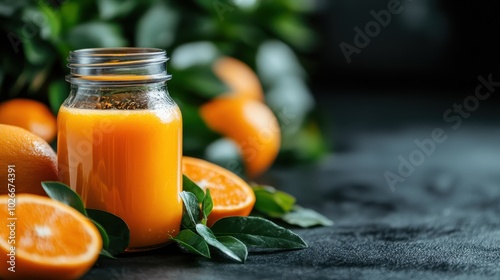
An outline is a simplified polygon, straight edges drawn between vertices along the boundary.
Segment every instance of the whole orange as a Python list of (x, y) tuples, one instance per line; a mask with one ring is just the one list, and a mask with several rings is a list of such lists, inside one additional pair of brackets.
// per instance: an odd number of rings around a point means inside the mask
[(17, 98), (6, 101), (0, 104), (0, 124), (6, 124), (21, 127), (41, 137), (48, 142), (51, 142), (55, 138), (57, 131), (57, 125), (56, 118), (45, 104), (34, 100)]
[(260, 101), (263, 101), (264, 97), (262, 87), (258, 78), (254, 71), (245, 63), (235, 58), (229, 57), (221, 57), (215, 61), (212, 68), (217, 77), (221, 79), (226, 84), (230, 87), (230, 91), (228, 94), (244, 98), (248, 98)]
[(42, 195), (46, 195), (41, 185), (42, 181), (58, 181), (57, 164), (57, 156), (53, 150), (46, 141), (24, 129), (14, 126), (0, 124), (0, 194), (7, 194), (9, 184), (14, 185), (16, 193), (29, 193)]
[(264, 104), (255, 100), (229, 95), (216, 98), (201, 106), (200, 113), (203, 119), (211, 129), (231, 139), (237, 143), (242, 157), (245, 164), (246, 172), (249, 177), (255, 177), (267, 170), (274, 161), (279, 151), (281, 143), (281, 134), (279, 125), (276, 117), (270, 109)]

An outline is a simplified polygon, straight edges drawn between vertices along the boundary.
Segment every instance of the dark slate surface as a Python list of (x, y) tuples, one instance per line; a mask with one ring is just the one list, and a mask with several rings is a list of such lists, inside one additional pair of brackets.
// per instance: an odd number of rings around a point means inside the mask
[(295, 229), (311, 247), (304, 250), (280, 252), (252, 252), (245, 264), (205, 260), (182, 254), (173, 246), (153, 252), (126, 256), (116, 260), (103, 261), (86, 275), (85, 279), (337, 279), (500, 279), (500, 126), (463, 126), (457, 132), (444, 127), (449, 137), (446, 142), (437, 146), (435, 152), (426, 159), (405, 182), (397, 184), (392, 192), (383, 175), (386, 170), (397, 172), (399, 154), (406, 158), (416, 147), (413, 140), (427, 138), (436, 126), (428, 126), (383, 132), (365, 132), (344, 138), (343, 148), (314, 166), (272, 170), (263, 180), (295, 195), (301, 205), (314, 208), (335, 220), (335, 226), (309, 229)]

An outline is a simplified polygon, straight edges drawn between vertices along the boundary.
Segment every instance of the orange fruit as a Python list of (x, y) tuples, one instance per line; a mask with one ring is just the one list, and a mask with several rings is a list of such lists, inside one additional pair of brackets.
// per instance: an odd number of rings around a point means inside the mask
[(255, 177), (267, 170), (274, 161), (280, 149), (281, 135), (280, 128), (276, 117), (269, 107), (259, 101), (231, 96), (220, 96), (201, 106), (200, 113), (208, 127), (217, 132), (233, 140), (237, 143), (245, 165), (246, 171), (249, 177)]
[(218, 220), (225, 217), (234, 216), (248, 216), (252, 210), (256, 200), (254, 193), (250, 186), (242, 179), (228, 170), (217, 165), (198, 158), (187, 157), (183, 157), (182, 162), (182, 167), (183, 173), (194, 182), (204, 189), (210, 189), (210, 193), (213, 201), (213, 209), (208, 218), (207, 225), (211, 226)]
[(48, 142), (51, 142), (55, 138), (57, 131), (57, 125), (55, 116), (52, 113), (47, 106), (40, 102), (33, 100), (17, 98), (7, 101), (0, 104), (0, 124), (6, 124), (21, 127), (41, 137)]
[[(24, 129), (17, 127), (8, 125), (0, 124), (0, 183), (2, 187), (0, 187), (0, 194), (6, 194), (8, 182), (12, 184), (16, 187), (16, 193), (29, 193), (42, 195), (46, 195), (41, 185), (41, 181), (58, 181), (57, 162), (57, 156), (53, 150), (46, 141)], [(13, 166), (10, 173), (8, 169), (9, 164)]]
[[(102, 246), (102, 239), (97, 229), (90, 220), (76, 210), (62, 203), (49, 198), (30, 194), (21, 194), (16, 195), (14, 215), (12, 216), (8, 209), (10, 201), (8, 195), (0, 195), (0, 218), (6, 225), (0, 227), (0, 279), (75, 279), (80, 277), (90, 269), (97, 259)], [(7, 270), (15, 264), (15, 273)], [(8, 220), (14, 216), (17, 220)], [(11, 256), (13, 251), (16, 256)]]
[(237, 59), (230, 57), (221, 57), (215, 61), (212, 68), (217, 77), (218, 77), (226, 84), (230, 87), (232, 95), (263, 101), (264, 97), (263, 91), (259, 79), (253, 70), (243, 62)]

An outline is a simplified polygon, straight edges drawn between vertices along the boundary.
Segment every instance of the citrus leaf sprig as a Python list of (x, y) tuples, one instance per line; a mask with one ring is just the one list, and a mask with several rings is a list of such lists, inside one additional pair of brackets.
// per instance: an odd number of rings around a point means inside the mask
[(305, 228), (316, 226), (329, 226), (333, 225), (333, 221), (313, 210), (302, 207), (296, 204), (296, 199), (289, 194), (278, 190), (270, 186), (257, 185), (253, 185), (252, 188), (256, 197), (256, 202), (254, 208), (253, 214), (268, 217), (275, 219), (279, 219), (289, 224), (298, 226)]
[(211, 249), (216, 251), (230, 259), (239, 262), (245, 262), (248, 255), (248, 247), (254, 247), (272, 249), (300, 249), (307, 248), (307, 245), (301, 237), (289, 230), (279, 226), (264, 218), (249, 216), (250, 217), (235, 216), (223, 218), (219, 220), (210, 228), (206, 226), (207, 219), (213, 207), (213, 202), (208, 188), (206, 193), (186, 176), (184, 174), (183, 179), (184, 190), (180, 195), (184, 203), (184, 209), (182, 223), (182, 229), (179, 234), (171, 239), (187, 251), (207, 258), (211, 258)]
[(85, 208), (80, 196), (65, 184), (58, 182), (41, 182), (42, 186), (49, 197), (72, 207), (91, 220), (100, 232), (103, 243), (103, 247), (100, 253), (100, 256), (111, 258), (114, 258), (114, 255), (121, 253), (128, 247), (130, 239), (130, 232), (128, 226), (122, 219), (115, 215), (101, 210)]

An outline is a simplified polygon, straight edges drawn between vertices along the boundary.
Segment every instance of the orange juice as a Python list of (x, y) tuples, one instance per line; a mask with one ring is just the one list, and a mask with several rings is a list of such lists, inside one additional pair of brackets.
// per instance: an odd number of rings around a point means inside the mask
[(122, 218), (130, 228), (131, 239), (128, 249), (155, 247), (168, 242), (170, 236), (175, 236), (179, 231), (182, 214), (182, 204), (179, 194), (182, 190), (180, 164), (182, 149), (182, 125), (181, 114), (177, 106), (173, 104), (161, 109), (125, 110), (106, 110), (69, 108), (63, 105), (60, 109), (58, 117), (58, 154), (60, 179), (67, 184), (79, 194), (87, 207), (108, 211)]

